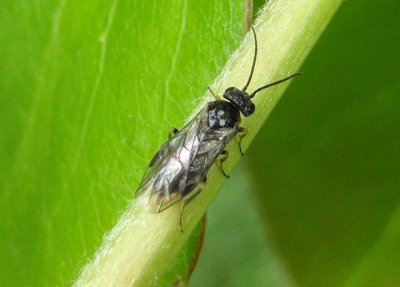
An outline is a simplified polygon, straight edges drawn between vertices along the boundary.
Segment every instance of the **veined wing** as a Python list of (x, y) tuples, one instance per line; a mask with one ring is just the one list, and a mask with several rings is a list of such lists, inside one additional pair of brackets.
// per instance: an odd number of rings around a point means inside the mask
[(236, 129), (225, 129), (213, 130), (212, 132), (206, 133), (202, 140), (200, 144), (195, 158), (190, 168), (191, 174), (195, 174), (204, 176), (208, 172), (210, 168), (215, 162), (218, 157), (223, 151), (226, 145), (237, 133)]
[(136, 193), (136, 202), (148, 211), (157, 213), (171, 206), (182, 198), (182, 191), (186, 182), (189, 168), (197, 153), (201, 140), (202, 135), (199, 133), (202, 111), (165, 143), (161, 147), (154, 156), (149, 165), (138, 189)]

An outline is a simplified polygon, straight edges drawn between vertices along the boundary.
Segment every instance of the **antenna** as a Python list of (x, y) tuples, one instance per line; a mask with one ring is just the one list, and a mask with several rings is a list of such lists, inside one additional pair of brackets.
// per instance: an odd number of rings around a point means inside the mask
[(242, 92), (245, 92), (249, 85), (252, 78), (253, 73), (255, 68), (255, 66), (257, 55), (258, 46), (257, 43), (257, 38), (256, 33), (254, 29), (254, 27), (251, 28), (254, 36), (255, 45), (255, 49), (253, 61), (249, 77), (247, 82), (245, 86), (243, 87)]
[(268, 84), (257, 89), (252, 93), (248, 96), (251, 98), (252, 98), (259, 92), (272, 86), (279, 84), (288, 80), (296, 76), (302, 75), (302, 73), (296, 73), (289, 76), (275, 82)]

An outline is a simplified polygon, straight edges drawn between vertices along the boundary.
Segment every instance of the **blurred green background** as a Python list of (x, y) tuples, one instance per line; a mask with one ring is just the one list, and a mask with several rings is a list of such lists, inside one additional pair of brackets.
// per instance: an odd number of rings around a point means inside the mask
[(400, 286), (400, 43), (400, 1), (345, 1), (302, 67), (303, 77), (293, 82), (250, 147), (247, 153), (210, 208), (208, 215), (209, 223), (204, 250), (192, 282), (196, 286)]
[[(0, 286), (70, 286), (79, 270), (93, 255), (103, 236), (115, 223), (132, 197), (149, 159), (167, 135), (170, 126), (181, 126), (239, 43), (244, 33), (244, 1), (163, 1), (152, 3), (148, 1), (29, 1), (4, 1), (0, 10), (0, 171)], [(210, 209), (204, 249), (192, 280), (192, 286), (399, 286), (400, 282), (400, 162), (399, 157), (400, 123), (400, 39), (399, 35), (400, 1), (345, 1), (301, 69), (305, 76), (293, 82)], [(262, 5), (257, 0), (255, 10)]]

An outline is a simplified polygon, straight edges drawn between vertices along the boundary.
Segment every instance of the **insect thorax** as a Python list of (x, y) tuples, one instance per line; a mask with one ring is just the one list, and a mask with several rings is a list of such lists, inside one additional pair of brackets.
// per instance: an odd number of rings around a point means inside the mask
[(230, 128), (234, 127), (240, 123), (240, 114), (238, 109), (234, 107), (231, 103), (223, 100), (213, 101), (208, 103), (208, 117), (207, 124), (210, 129)]

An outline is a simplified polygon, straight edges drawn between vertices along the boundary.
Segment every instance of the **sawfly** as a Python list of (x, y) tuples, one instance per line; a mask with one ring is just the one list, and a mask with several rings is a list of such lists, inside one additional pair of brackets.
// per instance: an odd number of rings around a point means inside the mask
[(224, 100), (219, 98), (209, 89), (216, 99), (207, 103), (196, 116), (189, 121), (181, 130), (172, 128), (168, 141), (161, 146), (152, 159), (144, 175), (136, 194), (136, 201), (149, 212), (158, 213), (163, 211), (184, 198), (180, 216), (180, 228), (183, 233), (182, 218), (184, 209), (201, 191), (207, 179), (207, 174), (211, 166), (215, 163), (219, 165), (223, 174), (228, 177), (222, 167), (222, 163), (228, 158), (228, 153), (225, 149), (226, 145), (235, 137), (239, 138), (239, 149), (242, 155), (241, 141), (248, 131), (244, 128), (240, 127), (241, 115), (247, 117), (253, 114), (256, 109), (252, 99), (258, 92), (288, 80), (301, 74), (296, 73), (275, 82), (259, 87), (250, 94), (246, 92), (252, 78), (257, 58), (257, 38), (254, 28), (252, 28), (255, 46), (253, 61), (247, 82), (242, 89), (231, 87), (227, 88), (223, 95)]

